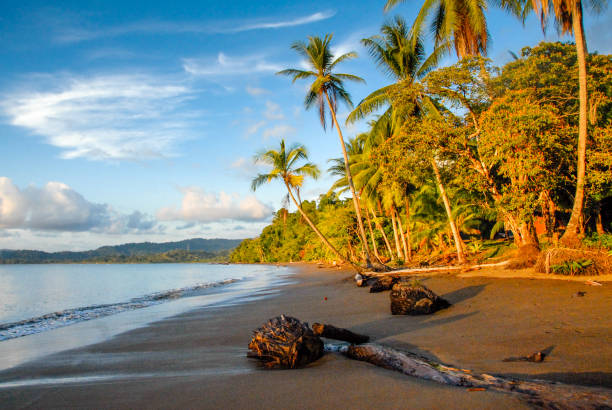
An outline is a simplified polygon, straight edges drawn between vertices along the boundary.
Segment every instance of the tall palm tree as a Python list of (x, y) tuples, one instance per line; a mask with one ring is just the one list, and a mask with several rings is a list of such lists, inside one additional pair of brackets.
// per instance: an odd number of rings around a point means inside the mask
[[(569, 33), (574, 35), (577, 54), (579, 90), (579, 118), (578, 153), (576, 190), (570, 219), (561, 240), (565, 244), (572, 245), (576, 243), (581, 225), (581, 219), (583, 212), (585, 175), (586, 171), (587, 116), (588, 97), (587, 92), (587, 69), (586, 62), (587, 48), (583, 23), (583, 9), (581, 0), (519, 0), (524, 4), (523, 15), (523, 23), (531, 10), (539, 16), (543, 30), (545, 31), (550, 14), (554, 14), (555, 22), (561, 29), (562, 33)], [(599, 10), (605, 1), (591, 0), (591, 4), (595, 10)]]
[[(393, 115), (390, 104), (391, 96), (397, 89), (410, 87), (437, 66), (440, 59), (444, 54), (446, 50), (443, 46), (437, 46), (430, 56), (426, 56), (422, 36), (418, 33), (411, 33), (404, 20), (397, 15), (391, 22), (383, 24), (381, 31), (382, 35), (372, 36), (361, 41), (379, 66), (389, 77), (393, 79), (394, 83), (374, 91), (362, 100), (347, 118), (347, 124), (364, 118), (368, 115), (384, 106), (390, 106), (382, 117)], [(407, 114), (414, 114), (422, 109), (421, 104), (430, 102), (417, 98), (412, 111)]]
[(272, 149), (258, 153), (255, 157), (255, 161), (272, 166), (270, 172), (266, 174), (259, 174), (253, 179), (251, 187), (253, 191), (262, 185), (276, 179), (280, 179), (285, 185), (289, 195), (304, 219), (324, 244), (339, 258), (344, 262), (350, 262), (326, 238), (303, 210), (300, 204), (294, 195), (293, 191), (301, 187), (306, 176), (316, 179), (320, 174), (318, 167), (314, 164), (308, 162), (297, 168), (296, 163), (300, 160), (308, 160), (307, 151), (305, 147), (296, 143), (287, 149), (283, 138), (280, 143), (280, 149), (276, 150)]
[(319, 111), (320, 122), (325, 130), (326, 124), (326, 105), (331, 115), (332, 124), (336, 127), (339, 137), (343, 155), (347, 178), (351, 192), (358, 223), (360, 237), (365, 253), (367, 268), (372, 266), (370, 254), (360, 208), (350, 169), (348, 155), (346, 149), (342, 132), (336, 117), (337, 102), (342, 102), (352, 109), (352, 102), (349, 94), (344, 87), (344, 80), (364, 82), (363, 78), (350, 74), (335, 73), (334, 70), (339, 63), (357, 57), (356, 52), (349, 52), (337, 57), (332, 53), (330, 44), (333, 36), (327, 33), (324, 38), (316, 37), (308, 37), (308, 42), (299, 41), (292, 44), (291, 48), (305, 58), (310, 70), (286, 69), (276, 73), (293, 77), (293, 82), (302, 79), (314, 79), (305, 98), (305, 107), (309, 109), (316, 106)]
[[(487, 0), (425, 0), (413, 24), (412, 32), (421, 32), (429, 16), (433, 14), (431, 25), (431, 30), (434, 34), (436, 47), (451, 39), (458, 57), (462, 58), (467, 56), (486, 55), (489, 36), (485, 14), (487, 7)], [(405, 0), (387, 0), (384, 10), (389, 10)], [(500, 0), (500, 5), (504, 8), (510, 9), (512, 7), (511, 0)]]

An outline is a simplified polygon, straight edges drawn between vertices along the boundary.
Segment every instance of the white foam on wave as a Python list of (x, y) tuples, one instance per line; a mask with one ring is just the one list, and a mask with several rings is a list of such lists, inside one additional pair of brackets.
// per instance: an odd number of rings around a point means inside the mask
[(0, 325), (0, 342), (41, 332), (119, 313), (143, 308), (163, 303), (175, 299), (198, 295), (201, 290), (227, 285), (236, 282), (242, 279), (228, 279), (216, 282), (202, 283), (187, 287), (162, 291), (134, 298), (126, 302), (88, 306), (68, 309), (47, 314), (37, 317)]

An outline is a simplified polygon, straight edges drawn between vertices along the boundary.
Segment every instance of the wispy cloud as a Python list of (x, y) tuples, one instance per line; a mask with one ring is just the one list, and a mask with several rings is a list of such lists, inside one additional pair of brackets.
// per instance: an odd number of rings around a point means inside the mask
[(216, 58), (207, 58), (197, 59), (189, 58), (183, 60), (183, 67), (185, 71), (193, 75), (200, 76), (223, 76), (254, 73), (270, 73), (280, 71), (284, 66), (266, 61), (265, 57), (258, 55), (253, 55), (237, 57), (231, 57), (220, 51)]
[(269, 90), (262, 88), (247, 86), (246, 88), (246, 92), (252, 96), (259, 96), (267, 94), (271, 93), (270, 92)]
[(281, 109), (280, 105), (275, 103), (271, 101), (266, 101), (266, 110), (264, 111), (264, 115), (267, 119), (272, 120), (281, 120), (285, 118), (285, 117)]
[(102, 28), (60, 27), (54, 39), (61, 43), (71, 43), (88, 41), (100, 38), (110, 38), (133, 34), (189, 34), (236, 33), (255, 30), (274, 29), (304, 25), (328, 19), (336, 15), (335, 11), (328, 10), (314, 13), (309, 15), (277, 20), (267, 19), (250, 20), (244, 21), (200, 22), (152, 20), (146, 21), (138, 21), (116, 26)]
[(125, 75), (113, 75), (84, 78), (48, 76), (39, 87), (6, 95), (2, 107), (12, 125), (23, 127), (38, 135), (45, 137), (47, 143), (62, 149), (62, 158), (85, 158), (93, 160), (137, 160), (163, 157), (175, 155), (175, 145), (188, 137), (188, 124), (193, 121), (188, 112), (178, 112), (192, 92), (185, 86), (149, 76)]
[(265, 130), (264, 129), (263, 136), (264, 139), (273, 138), (285, 138), (289, 135), (295, 134), (296, 129), (289, 125), (285, 124), (280, 124)]
[(268, 123), (265, 121), (260, 121), (258, 122), (253, 124), (247, 127), (245, 134), (246, 136), (250, 136), (255, 134), (263, 127)]
[(269, 218), (274, 210), (270, 207), (262, 203), (253, 196), (240, 197), (238, 194), (229, 194), (221, 191), (219, 194), (209, 193), (198, 187), (188, 187), (181, 189), (183, 196), (181, 204), (178, 208), (174, 206), (162, 208), (156, 213), (159, 220), (172, 221), (199, 222), (203, 223), (226, 220), (257, 221), (263, 220)]

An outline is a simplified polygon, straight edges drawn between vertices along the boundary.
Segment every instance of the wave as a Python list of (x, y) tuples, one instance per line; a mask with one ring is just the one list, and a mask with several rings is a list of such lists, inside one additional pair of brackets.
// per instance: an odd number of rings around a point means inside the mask
[(241, 279), (227, 279), (222, 281), (207, 283), (203, 283), (187, 287), (162, 291), (134, 298), (128, 301), (110, 304), (104, 304), (73, 308), (47, 314), (37, 317), (0, 325), (0, 342), (41, 332), (85, 321), (99, 318), (119, 313), (143, 308), (163, 303), (175, 299), (198, 295), (200, 290), (227, 285), (238, 281)]

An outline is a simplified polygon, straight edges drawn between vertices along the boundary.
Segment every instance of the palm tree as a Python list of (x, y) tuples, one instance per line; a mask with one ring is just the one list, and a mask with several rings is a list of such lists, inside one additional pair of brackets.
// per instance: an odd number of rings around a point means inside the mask
[[(555, 22), (560, 27), (563, 34), (570, 33), (574, 35), (577, 54), (579, 90), (579, 119), (578, 154), (576, 189), (573, 206), (569, 222), (561, 239), (563, 243), (570, 245), (576, 244), (581, 225), (581, 219), (583, 212), (586, 162), (587, 124), (587, 106), (588, 102), (587, 87), (587, 77), (586, 56), (588, 52), (584, 33), (582, 0), (520, 0), (524, 2), (523, 23), (530, 11), (534, 11), (539, 17), (544, 31), (550, 14), (554, 12)], [(598, 10), (605, 3), (598, 0), (591, 0), (594, 9)]]
[(324, 38), (316, 37), (308, 37), (308, 42), (299, 41), (292, 44), (291, 48), (297, 52), (306, 59), (306, 63), (310, 66), (310, 70), (286, 69), (276, 73), (293, 77), (293, 82), (302, 79), (314, 79), (305, 98), (305, 107), (309, 109), (316, 106), (319, 111), (320, 122), (325, 130), (326, 124), (326, 105), (331, 115), (332, 123), (337, 129), (342, 150), (348, 183), (351, 191), (359, 228), (359, 234), (365, 253), (367, 267), (372, 267), (371, 260), (360, 208), (349, 165), (349, 160), (344, 141), (343, 135), (336, 117), (337, 101), (343, 102), (352, 109), (352, 102), (349, 94), (344, 87), (344, 80), (364, 82), (363, 78), (350, 74), (335, 73), (334, 70), (339, 63), (357, 57), (355, 52), (346, 53), (336, 58), (332, 53), (330, 44), (333, 36), (327, 33)]
[[(425, 48), (420, 33), (411, 33), (402, 17), (396, 16), (392, 22), (384, 24), (381, 28), (382, 35), (372, 36), (361, 41), (382, 70), (396, 82), (376, 90), (362, 100), (347, 118), (347, 124), (364, 118), (373, 112), (386, 105), (390, 105), (391, 95), (401, 88), (411, 87), (414, 83), (422, 78), (436, 66), (446, 50), (444, 46), (438, 46), (428, 58), (425, 53)], [(421, 110), (423, 101), (419, 97), (415, 102), (413, 109), (409, 114), (415, 114)], [(392, 106), (381, 117), (392, 116)]]
[(352, 263), (336, 249), (318, 229), (304, 211), (294, 195), (293, 191), (299, 189), (302, 185), (306, 175), (315, 179), (321, 174), (316, 164), (308, 163), (296, 168), (296, 163), (300, 160), (307, 160), (308, 156), (305, 146), (297, 144), (292, 145), (287, 151), (284, 139), (280, 141), (280, 149), (276, 150), (272, 149), (258, 153), (255, 157), (255, 161), (272, 166), (271, 172), (264, 174), (259, 174), (253, 179), (251, 187), (253, 191), (262, 185), (276, 179), (282, 180), (286, 187), (289, 195), (304, 219), (324, 244), (339, 258), (344, 262)]
[[(432, 14), (431, 30), (434, 34), (436, 47), (442, 44), (448, 40), (452, 39), (456, 53), (460, 59), (467, 56), (486, 55), (489, 35), (486, 21), (485, 12), (487, 8), (486, 0), (426, 0), (416, 18), (412, 28), (413, 33), (421, 32), (428, 17)], [(384, 10), (389, 10), (405, 0), (387, 0)], [(500, 0), (500, 4), (503, 8), (512, 9), (513, 5), (510, 0)]]

